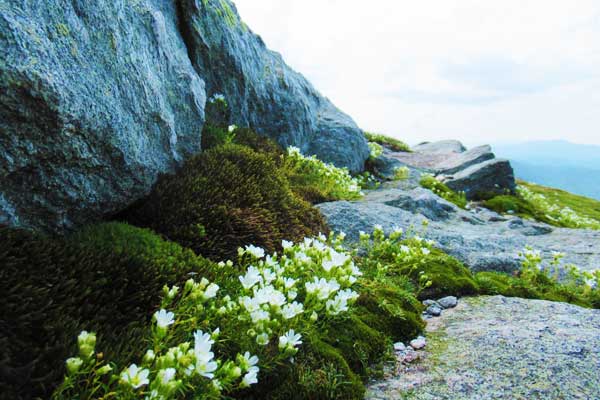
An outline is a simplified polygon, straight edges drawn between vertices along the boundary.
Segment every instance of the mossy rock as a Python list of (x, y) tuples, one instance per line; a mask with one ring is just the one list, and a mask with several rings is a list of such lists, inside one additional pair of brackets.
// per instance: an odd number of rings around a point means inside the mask
[(191, 271), (182, 265), (168, 273), (156, 264), (137, 257), (75, 242), (49, 238), (14, 229), (0, 228), (0, 257), (2, 264), (0, 271), (0, 289), (3, 294), (4, 310), (0, 318), (0, 343), (5, 350), (0, 361), (0, 379), (6, 386), (2, 392), (10, 398), (47, 398), (63, 377), (65, 359), (76, 353), (76, 337), (82, 330), (95, 331), (98, 335), (98, 347), (109, 359), (119, 362), (141, 357), (146, 348), (145, 337), (147, 324), (160, 301), (161, 289), (166, 282), (164, 276), (171, 276), (171, 283), (183, 282)]
[(420, 278), (421, 274), (427, 275), (432, 284), (421, 292), (418, 297), (422, 299), (438, 298), (450, 295), (457, 296), (476, 294), (478, 291), (478, 286), (469, 269), (464, 266), (461, 262), (437, 249), (433, 249), (429, 255), (416, 262), (398, 265), (395, 267), (397, 273), (409, 276), (416, 285)]
[(328, 228), (320, 212), (291, 191), (287, 180), (271, 157), (240, 145), (229, 144), (209, 150), (191, 159), (173, 176), (161, 177), (149, 197), (135, 208), (129, 210), (126, 217), (135, 225), (149, 227), (199, 254), (216, 260), (235, 259), (237, 255), (237, 248), (250, 244), (261, 246), (271, 252), (279, 249), (282, 239), (297, 241), (320, 232), (328, 233)]

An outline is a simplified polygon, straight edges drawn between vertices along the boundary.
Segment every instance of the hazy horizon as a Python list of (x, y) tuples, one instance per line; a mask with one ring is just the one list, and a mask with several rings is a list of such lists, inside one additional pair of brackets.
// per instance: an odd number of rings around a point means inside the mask
[(376, 0), (368, 4), (357, 0), (234, 0), (242, 17), (252, 30), (263, 38), (268, 47), (281, 53), (288, 64), (308, 78), (321, 92), (352, 117), (363, 129), (377, 131), (400, 138), (411, 144), (442, 139), (458, 139), (469, 145), (507, 141), (562, 140), (583, 144), (600, 144), (600, 29), (600, 2), (589, 0), (558, 2), (531, 0), (524, 3), (513, 0), (483, 4), (474, 0), (454, 2), (413, 2), (398, 0)]

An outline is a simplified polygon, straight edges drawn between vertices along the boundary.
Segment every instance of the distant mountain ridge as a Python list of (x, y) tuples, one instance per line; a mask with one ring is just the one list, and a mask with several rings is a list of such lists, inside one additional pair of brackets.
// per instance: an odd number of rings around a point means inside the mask
[(577, 194), (600, 199), (600, 146), (592, 145), (577, 144), (561, 140), (553, 141), (538, 141), (510, 144), (497, 144), (493, 145), (494, 152), (497, 156), (509, 159), (515, 171), (516, 177), (528, 181), (565, 190)]

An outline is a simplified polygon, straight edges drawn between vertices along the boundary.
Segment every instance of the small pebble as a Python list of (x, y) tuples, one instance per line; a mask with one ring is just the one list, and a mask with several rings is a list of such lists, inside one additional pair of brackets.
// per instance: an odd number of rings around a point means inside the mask
[(410, 348), (404, 355), (402, 361), (406, 363), (410, 363), (420, 358), (420, 354)]
[(422, 336), (420, 336), (415, 339), (413, 339), (410, 343), (410, 345), (413, 349), (418, 350), (424, 348), (426, 345), (426, 339)]
[(429, 300), (425, 300), (421, 303), (425, 306), (428, 307), (432, 305), (440, 306), (439, 305), (435, 300), (427, 299)]
[(437, 302), (442, 308), (446, 309), (455, 307), (457, 304), (458, 300), (456, 297), (452, 296), (448, 296), (438, 300)]
[(434, 316), (440, 316), (442, 312), (442, 308), (436, 305), (430, 305), (426, 310), (427, 314)]
[(406, 350), (406, 346), (401, 342), (397, 342), (392, 346), (394, 346), (394, 350), (397, 352), (401, 352)]

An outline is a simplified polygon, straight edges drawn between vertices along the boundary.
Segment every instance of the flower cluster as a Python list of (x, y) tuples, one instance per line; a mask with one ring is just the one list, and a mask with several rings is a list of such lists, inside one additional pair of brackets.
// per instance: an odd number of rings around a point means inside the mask
[(143, 359), (122, 368), (94, 356), (96, 336), (83, 331), (79, 337), (79, 356), (67, 360), (67, 376), (59, 391), (65, 397), (88, 398), (83, 392), (91, 387), (80, 382), (94, 382), (94, 395), (112, 392), (124, 399), (169, 399), (176, 393), (188, 393), (198, 398), (214, 398), (257, 383), (262, 368), (271, 368), (294, 356), (302, 343), (302, 332), (310, 326), (349, 311), (358, 294), (351, 289), (361, 273), (353, 261), (352, 255), (344, 251), (342, 246), (344, 235), (331, 234), (328, 238), (323, 235), (313, 239), (307, 238), (300, 243), (282, 242), (283, 254), (266, 254), (264, 249), (251, 245), (239, 249), (238, 266), (231, 261), (218, 263), (218, 267), (242, 271), (236, 282), (227, 282), (227, 292), (217, 284), (204, 278), (197, 280), (190, 278), (183, 287), (164, 287), (161, 308), (154, 313), (150, 330), (151, 344)]
[[(378, 277), (385, 277), (395, 265), (411, 265), (412, 269), (408, 274), (414, 269), (414, 272), (418, 272), (418, 279), (416, 291), (419, 292), (432, 285), (430, 278), (425, 272), (421, 270), (423, 264), (427, 262), (427, 257), (431, 255), (435, 242), (423, 238), (417, 234), (406, 234), (402, 228), (398, 227), (394, 227), (389, 235), (386, 235), (381, 225), (375, 225), (372, 234), (360, 231), (360, 239), (361, 245), (368, 253), (368, 259), (379, 260), (376, 268)], [(423, 225), (427, 227), (427, 220), (424, 220)]]
[(363, 196), (359, 180), (352, 177), (346, 168), (340, 168), (336, 167), (332, 164), (326, 163), (320, 160), (315, 156), (304, 156), (297, 147), (288, 147), (286, 160), (288, 169), (291, 170), (304, 177), (311, 178), (315, 183), (324, 188), (330, 193), (333, 198), (340, 199), (355, 199)]
[(561, 207), (556, 204), (553, 204), (547, 197), (540, 193), (536, 193), (524, 186), (518, 186), (517, 190), (519, 195), (524, 199), (532, 204), (549, 219), (560, 225), (569, 227), (580, 228), (600, 229), (600, 221), (580, 215), (569, 207)]
[(375, 142), (368, 142), (368, 144), (370, 151), (370, 158), (373, 159), (377, 158), (383, 154), (383, 147), (379, 144)]
[(552, 259), (545, 263), (541, 251), (534, 249), (527, 245), (518, 255), (521, 260), (521, 277), (527, 280), (533, 280), (537, 273), (541, 273), (553, 281), (580, 288), (584, 291), (596, 289), (600, 287), (600, 269), (592, 271), (584, 271), (573, 264), (563, 264), (562, 260), (566, 254), (559, 252), (552, 252)]
[(212, 104), (219, 102), (222, 102), (226, 104), (226, 100), (224, 95), (219, 93), (214, 93), (208, 100), (208, 102)]

